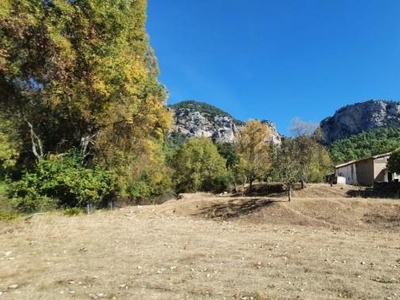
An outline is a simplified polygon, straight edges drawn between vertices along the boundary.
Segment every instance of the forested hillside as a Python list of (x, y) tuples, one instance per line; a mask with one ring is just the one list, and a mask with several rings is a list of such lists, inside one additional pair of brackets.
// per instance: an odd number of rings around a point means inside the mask
[(362, 159), (374, 155), (389, 152), (394, 150), (400, 146), (400, 127), (385, 127), (383, 128), (378, 128), (355, 135), (348, 138), (338, 140), (332, 143), (329, 147), (332, 159), (337, 164), (348, 161)]

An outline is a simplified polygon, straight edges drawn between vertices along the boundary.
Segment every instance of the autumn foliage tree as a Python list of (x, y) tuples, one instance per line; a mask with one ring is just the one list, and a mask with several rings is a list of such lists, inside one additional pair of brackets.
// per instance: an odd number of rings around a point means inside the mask
[[(21, 162), (45, 159), (50, 155), (64, 154), (74, 148), (80, 149), (86, 160), (95, 160), (108, 169), (116, 170), (119, 177), (133, 181), (151, 181), (153, 176), (159, 184), (163, 173), (163, 157), (159, 155), (164, 133), (169, 127), (171, 118), (164, 105), (166, 94), (165, 88), (157, 81), (158, 71), (157, 62), (148, 42), (145, 26), (147, 0), (123, 0), (119, 1), (105, 0), (69, 1), (61, 0), (2, 0), (0, 6), (0, 110), (12, 123), (22, 140)], [(155, 166), (160, 173), (148, 171), (148, 165)]]
[(239, 157), (239, 163), (238, 170), (242, 173), (244, 178), (249, 184), (249, 191), (252, 191), (252, 186), (255, 180), (264, 178), (270, 166), (271, 158), (271, 146), (269, 141), (270, 133), (270, 128), (266, 123), (256, 120), (250, 120), (239, 133), (239, 137), (235, 147)]

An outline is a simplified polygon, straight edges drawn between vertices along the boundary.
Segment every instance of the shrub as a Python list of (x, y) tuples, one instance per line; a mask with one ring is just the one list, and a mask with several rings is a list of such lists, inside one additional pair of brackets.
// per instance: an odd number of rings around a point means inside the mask
[(26, 213), (49, 210), (56, 207), (83, 207), (87, 202), (97, 204), (110, 193), (114, 185), (114, 177), (113, 173), (102, 169), (98, 167), (90, 168), (84, 167), (82, 157), (75, 151), (66, 156), (43, 160), (39, 161), (34, 171), (25, 173), (20, 180), (11, 184), (9, 191), (9, 195), (14, 201), (17, 210)]
[(63, 211), (63, 215), (68, 216), (75, 216), (80, 214), (84, 212), (83, 211), (81, 208), (74, 207), (72, 208), (68, 208)]
[(56, 209), (58, 205), (57, 204), (57, 200), (46, 196), (34, 195), (36, 196), (14, 198), (13, 200), (14, 208), (17, 212), (28, 214), (37, 212), (41, 212), (50, 211)]

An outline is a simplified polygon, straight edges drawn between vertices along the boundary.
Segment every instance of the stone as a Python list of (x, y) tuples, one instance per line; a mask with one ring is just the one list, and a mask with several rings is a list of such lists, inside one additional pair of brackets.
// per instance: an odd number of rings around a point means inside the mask
[(16, 284), (11, 284), (13, 285), (8, 286), (8, 289), (16, 289), (20, 286)]

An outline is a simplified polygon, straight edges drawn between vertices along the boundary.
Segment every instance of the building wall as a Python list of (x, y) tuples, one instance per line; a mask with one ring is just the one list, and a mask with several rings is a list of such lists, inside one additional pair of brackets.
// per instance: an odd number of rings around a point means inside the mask
[(389, 154), (378, 157), (372, 157), (368, 159), (364, 159), (359, 161), (351, 162), (341, 167), (337, 167), (335, 175), (338, 176), (342, 176), (346, 178), (346, 184), (358, 185), (371, 186), (376, 182), (387, 182), (396, 180), (400, 180), (400, 174), (392, 174), (388, 173), (387, 168), (387, 161), (390, 156)]
[(357, 175), (356, 166), (353, 162), (353, 164), (349, 164), (345, 166), (337, 168), (336, 171), (336, 176), (342, 176), (346, 178), (346, 184), (357, 184)]
[(387, 170), (386, 170), (388, 158), (390, 156), (386, 156), (384, 157), (378, 158), (374, 160), (374, 176), (375, 182), (387, 182), (389, 181), (388, 174)]
[(365, 186), (368, 186), (373, 185), (375, 177), (374, 170), (374, 161), (371, 157), (371, 159), (367, 159), (356, 162), (357, 176), (357, 184)]

